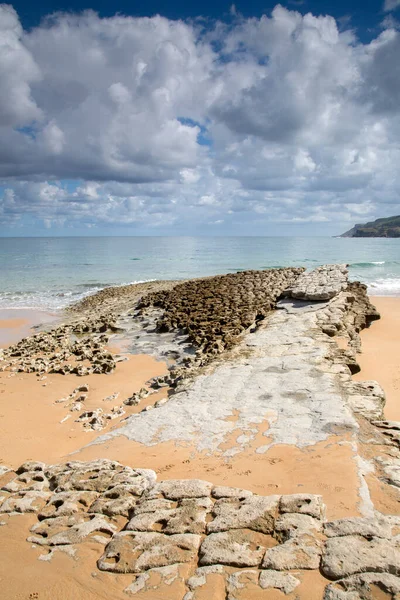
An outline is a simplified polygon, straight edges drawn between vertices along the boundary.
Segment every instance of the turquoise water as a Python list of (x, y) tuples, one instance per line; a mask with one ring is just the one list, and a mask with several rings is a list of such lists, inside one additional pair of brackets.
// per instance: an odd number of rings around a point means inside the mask
[(68, 238), (0, 238), (0, 308), (36, 308), (56, 310), (106, 286), (156, 279), (181, 279), (251, 269), (285, 266), (303, 266), (309, 269), (325, 263), (350, 263), (350, 277), (368, 283), (370, 294), (400, 296), (400, 239), (387, 239), (263, 237), (72, 237)]

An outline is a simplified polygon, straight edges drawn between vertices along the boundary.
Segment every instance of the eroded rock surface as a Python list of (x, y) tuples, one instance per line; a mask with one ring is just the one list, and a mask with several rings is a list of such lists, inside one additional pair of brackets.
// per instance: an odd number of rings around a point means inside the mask
[[(343, 519), (325, 522), (325, 506), (321, 496), (308, 494), (261, 496), (242, 489), (217, 486), (202, 480), (173, 480), (157, 482), (155, 473), (149, 470), (129, 468), (117, 462), (103, 459), (90, 462), (73, 461), (58, 465), (29, 462), (21, 466), (0, 493), (0, 512), (11, 518), (21, 512), (36, 512), (38, 520), (26, 537), (30, 543), (50, 550), (46, 560), (51, 560), (54, 550), (60, 548), (73, 556), (78, 545), (95, 542), (104, 548), (97, 562), (98, 569), (114, 573), (132, 573), (133, 580), (125, 592), (134, 595), (148, 592), (164, 595), (172, 600), (199, 600), (206, 597), (241, 599), (258, 590), (258, 594), (274, 589), (289, 595), (301, 585), (304, 571), (320, 571), (335, 584), (327, 581), (324, 600), (373, 600), (375, 589), (383, 590), (393, 599), (399, 593), (400, 545), (397, 534), (400, 518), (394, 515)], [(31, 490), (33, 473), (42, 476), (46, 491)]]

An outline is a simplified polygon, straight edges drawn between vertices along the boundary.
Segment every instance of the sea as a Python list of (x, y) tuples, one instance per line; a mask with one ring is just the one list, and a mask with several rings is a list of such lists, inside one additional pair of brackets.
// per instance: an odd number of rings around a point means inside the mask
[(154, 280), (182, 279), (235, 272), (252, 269), (262, 269), (291, 266), (305, 266), (308, 270), (327, 263), (348, 263), (351, 280), (358, 280), (367, 284), (370, 295), (400, 296), (400, 239), (372, 238), (294, 237), (48, 237), (36, 238), (0, 238), (0, 309), (35, 309), (56, 312), (86, 296), (107, 287)]

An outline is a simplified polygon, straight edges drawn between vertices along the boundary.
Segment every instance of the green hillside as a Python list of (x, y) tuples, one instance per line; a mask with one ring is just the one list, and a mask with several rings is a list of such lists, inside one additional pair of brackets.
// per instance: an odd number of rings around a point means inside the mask
[(386, 218), (380, 218), (374, 221), (363, 224), (357, 224), (351, 229), (340, 236), (341, 237), (381, 237), (396, 238), (400, 237), (400, 215)]

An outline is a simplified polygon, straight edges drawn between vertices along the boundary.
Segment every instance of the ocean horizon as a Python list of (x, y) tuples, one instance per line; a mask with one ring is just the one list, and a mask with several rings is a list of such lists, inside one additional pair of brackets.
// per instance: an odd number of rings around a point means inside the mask
[(299, 237), (283, 236), (175, 236), (72, 236), (50, 237), (0, 237), (0, 309), (36, 309), (50, 311), (62, 310), (70, 304), (105, 287), (155, 280), (182, 279), (243, 271), (292, 266), (301, 266), (312, 269), (322, 264), (347, 263), (351, 280), (358, 280), (367, 284), (369, 295), (400, 296), (400, 239), (382, 238)]

